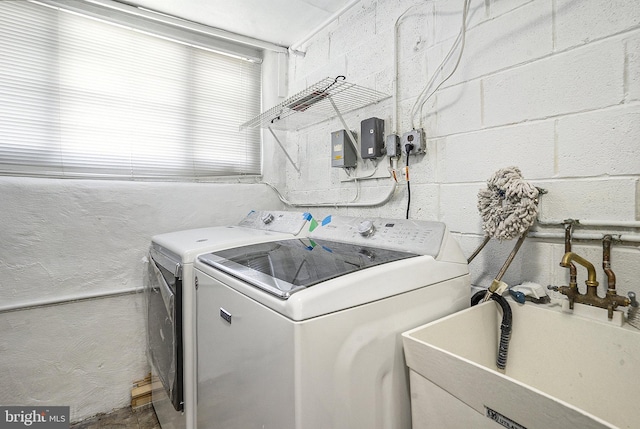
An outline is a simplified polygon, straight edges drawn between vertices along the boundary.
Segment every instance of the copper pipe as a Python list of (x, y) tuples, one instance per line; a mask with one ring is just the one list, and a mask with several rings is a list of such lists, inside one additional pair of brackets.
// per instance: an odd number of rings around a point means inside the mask
[[(573, 252), (566, 252), (563, 257), (560, 265), (564, 267), (569, 267), (572, 261), (574, 261), (585, 267), (588, 273), (588, 278), (585, 282), (587, 286), (587, 290), (584, 295), (579, 293), (576, 281), (570, 283), (569, 287), (563, 286), (558, 289), (569, 298), (570, 308), (573, 309), (573, 305), (575, 302), (607, 308), (608, 304), (603, 298), (598, 297), (597, 293), (598, 281), (597, 282), (595, 267), (587, 260)], [(612, 316), (612, 312), (609, 317), (610, 319)]]
[(590, 262), (575, 253), (571, 252), (567, 252), (563, 257), (560, 265), (564, 267), (568, 267), (573, 260), (586, 268), (588, 272), (588, 278), (586, 281), (587, 286), (594, 287), (598, 286), (597, 278), (595, 268)]
[(569, 220), (567, 220), (564, 225), (565, 229), (565, 253), (570, 252), (572, 251), (571, 246), (571, 236), (573, 224), (573, 221)]
[(588, 278), (586, 282), (587, 287), (587, 291), (584, 295), (577, 293), (577, 288), (563, 286), (557, 289), (569, 297), (569, 299), (575, 302), (608, 309), (608, 317), (610, 320), (613, 316), (613, 311), (619, 306), (628, 306), (630, 302), (629, 298), (618, 296), (615, 292), (607, 291), (606, 295), (603, 299), (597, 295), (597, 291), (598, 283), (596, 279), (596, 274), (594, 266), (588, 261), (580, 256), (572, 252), (567, 252), (563, 257), (560, 265), (566, 267), (573, 260), (586, 268), (588, 272)]
[(608, 289), (607, 293), (616, 294), (616, 278), (614, 273), (611, 268), (610, 257), (611, 259), (611, 249), (612, 235), (605, 235), (603, 238), (603, 259), (602, 266), (607, 277), (608, 281)]
[[(572, 228), (575, 222), (571, 219), (567, 219), (564, 224), (565, 226), (565, 254), (572, 251), (571, 239), (572, 235)], [(568, 267), (569, 269), (570, 279), (569, 283), (570, 287), (574, 288), (574, 293), (577, 293), (577, 269), (574, 263), (570, 263)], [(573, 298), (574, 294), (568, 298), (570, 298), (570, 308), (573, 309), (574, 300)]]

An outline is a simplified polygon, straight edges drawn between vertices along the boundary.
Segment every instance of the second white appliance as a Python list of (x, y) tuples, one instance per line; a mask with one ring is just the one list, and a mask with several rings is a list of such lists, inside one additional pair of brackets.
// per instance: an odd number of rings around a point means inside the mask
[(305, 227), (310, 217), (309, 213), (277, 211), (251, 211), (238, 225), (213, 227), (179, 231), (153, 236), (149, 252), (150, 257), (147, 293), (147, 322), (149, 358), (154, 379), (159, 379), (163, 387), (152, 390), (152, 402), (162, 429), (194, 429), (196, 425), (196, 360), (195, 328), (196, 314), (193, 264), (197, 255), (209, 251), (225, 249), (230, 247), (288, 238), (307, 233)]

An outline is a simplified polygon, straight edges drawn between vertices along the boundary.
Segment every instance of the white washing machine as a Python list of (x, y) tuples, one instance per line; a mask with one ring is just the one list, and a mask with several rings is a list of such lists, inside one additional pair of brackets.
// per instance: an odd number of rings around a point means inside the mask
[(443, 223), (404, 220), (328, 217), (306, 238), (287, 239), (249, 245), (201, 254), (194, 265), (197, 285), (197, 422), (200, 429), (411, 429), (409, 386), (400, 333), (467, 307), (470, 300), (470, 281), (466, 259)]
[(219, 250), (231, 247), (289, 238), (305, 234), (305, 226), (311, 218), (309, 213), (276, 211), (251, 211), (237, 226), (215, 227), (180, 231), (153, 236), (149, 253), (150, 257), (147, 293), (147, 315), (148, 353), (154, 379), (159, 379), (163, 387), (152, 390), (153, 406), (163, 429), (194, 429), (196, 425), (196, 388), (195, 299), (193, 263), (197, 255), (209, 251)]

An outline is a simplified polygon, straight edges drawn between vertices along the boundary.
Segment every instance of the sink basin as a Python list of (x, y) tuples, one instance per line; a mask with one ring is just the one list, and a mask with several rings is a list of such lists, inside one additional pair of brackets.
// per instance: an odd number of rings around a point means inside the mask
[(413, 429), (486, 428), (543, 429), (640, 428), (640, 332), (628, 325), (618, 326), (612, 323), (598, 321), (563, 312), (559, 305), (518, 304), (509, 300), (513, 313), (513, 327), (506, 369), (498, 370), (495, 364), (498, 346), (501, 312), (495, 302), (489, 301), (404, 333), (403, 339), (406, 361), (410, 371)]

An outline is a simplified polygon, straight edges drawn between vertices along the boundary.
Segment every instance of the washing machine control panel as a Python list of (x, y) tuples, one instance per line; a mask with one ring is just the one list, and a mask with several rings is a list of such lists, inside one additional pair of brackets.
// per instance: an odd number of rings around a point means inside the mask
[(368, 237), (374, 234), (375, 230), (375, 226), (371, 220), (365, 220), (360, 223), (358, 227), (358, 231), (362, 237)]
[(274, 216), (272, 213), (268, 212), (267, 212), (263, 214), (261, 218), (263, 224), (268, 224), (272, 222), (274, 218)]
[(296, 235), (301, 231), (308, 221), (311, 216), (306, 213), (298, 212), (253, 210), (237, 225), (244, 227), (261, 230), (285, 233)]
[(446, 230), (445, 224), (440, 222), (423, 221), (383, 218), (366, 218), (335, 216), (328, 216), (319, 223), (320, 225), (309, 234), (309, 238), (314, 238), (356, 244), (381, 248), (435, 256), (439, 254)]

